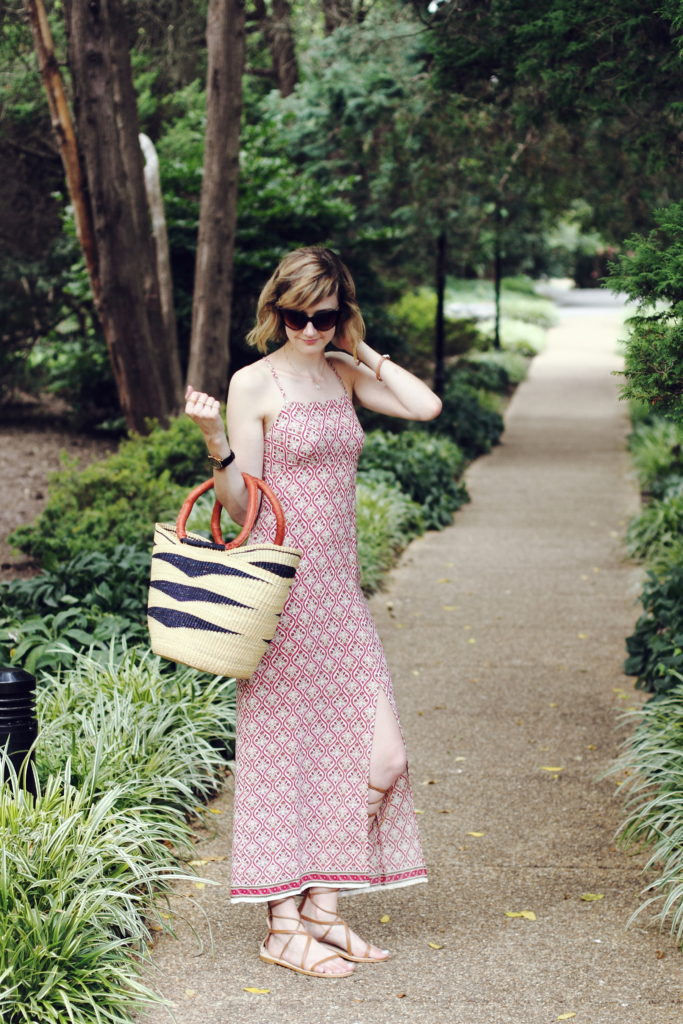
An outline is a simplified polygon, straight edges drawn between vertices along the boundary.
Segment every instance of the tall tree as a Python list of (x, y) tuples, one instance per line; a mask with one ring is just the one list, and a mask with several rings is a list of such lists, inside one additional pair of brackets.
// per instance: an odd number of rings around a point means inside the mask
[(272, 77), (281, 96), (286, 97), (292, 93), (298, 80), (298, 69), (294, 31), (292, 21), (292, 9), (289, 0), (271, 0), (269, 8), (264, 0), (255, 0), (255, 8), (259, 27), (267, 44), (271, 59), (271, 69), (265, 73)]
[(197, 253), (196, 259), (192, 327), (188, 380), (195, 388), (215, 394), (225, 394), (229, 367), (229, 341), (237, 206), (240, 124), (244, 59), (244, 0), (209, 0), (207, 24), (208, 67), (207, 72), (207, 118)]
[(77, 153), (74, 135), (66, 129), (70, 123), (54, 60), (45, 58), (43, 44), (50, 36), (41, 0), (26, 0), (49, 93), (58, 135), (72, 142), (61, 149), (68, 154), (67, 173), (73, 196), (83, 205), (78, 217), (79, 233), (88, 264), (96, 303), (108, 349), (124, 415), (130, 429), (144, 430), (149, 417), (165, 421), (178, 407), (181, 397), (180, 365), (176, 344), (168, 344), (159, 297), (155, 248), (147, 203), (125, 22), (120, 0), (68, 0), (65, 7), (79, 149)]

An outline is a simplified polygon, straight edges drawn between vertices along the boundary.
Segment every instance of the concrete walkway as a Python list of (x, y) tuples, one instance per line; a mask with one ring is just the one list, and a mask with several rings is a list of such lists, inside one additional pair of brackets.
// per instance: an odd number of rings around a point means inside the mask
[[(473, 501), (458, 513), (455, 526), (414, 542), (373, 607), (392, 667), (411, 759), (415, 793), (431, 875), (430, 884), (345, 900), (343, 910), (360, 933), (395, 952), (388, 965), (358, 968), (352, 980), (330, 982), (306, 978), (260, 963), (255, 953), (265, 931), (262, 909), (227, 902), (230, 793), (217, 801), (197, 857), (219, 857), (198, 869), (221, 884), (217, 889), (187, 886), (176, 902), (183, 915), (178, 942), (163, 936), (154, 953), (155, 970), (147, 976), (173, 1003), (178, 1024), (544, 1024), (567, 1018), (579, 1024), (682, 1024), (681, 959), (670, 937), (643, 921), (625, 930), (644, 882), (638, 859), (616, 851), (612, 840), (622, 812), (611, 781), (595, 781), (613, 758), (619, 739), (614, 727), (620, 710), (638, 703), (632, 683), (621, 675), (625, 639), (637, 616), (638, 571), (623, 558), (621, 537), (639, 502), (623, 443), (628, 426), (614, 376), (619, 310), (568, 311), (510, 405), (503, 445), (471, 467), (467, 479)], [(145, 1017), (146, 1024), (167, 1022), (168, 1012), (159, 1010)], [(505, 915), (532, 910), (536, 920)], [(585, 893), (602, 894), (600, 901), (582, 901)]]

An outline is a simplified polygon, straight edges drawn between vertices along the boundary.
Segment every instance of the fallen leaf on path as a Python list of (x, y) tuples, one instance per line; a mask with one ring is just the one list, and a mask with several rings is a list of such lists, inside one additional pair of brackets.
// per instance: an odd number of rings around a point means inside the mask
[(400, 993), (396, 995), (396, 998), (403, 999), (401, 998), (406, 998), (407, 994), (408, 993)]
[(564, 770), (563, 766), (539, 766), (539, 770), (556, 773), (560, 772)]
[(412, 670), (412, 675), (417, 677), (418, 676), (420, 675), (420, 672), (421, 671), (413, 669), (415, 670)]
[(529, 910), (523, 910), (525, 911), (513, 912), (505, 912), (505, 916), (511, 918), (523, 918), (531, 921), (535, 921), (537, 919), (535, 913)]
[(445, 945), (429, 941), (428, 945), (429, 947), (435, 950), (439, 950), (444, 948), (444, 946)]
[(442, 584), (451, 582), (451, 578), (444, 577), (437, 580), (437, 583)]
[(571, 1012), (562, 1014), (556, 1017), (556, 1021), (563, 1021), (571, 1019), (577, 1016), (576, 1012)]
[(425, 813), (424, 810), (415, 808), (414, 811), (415, 814), (423, 814)]
[(482, 837), (486, 835), (486, 833), (482, 832), (472, 831), (465, 833), (469, 836), (474, 837)]
[(604, 899), (604, 894), (585, 893), (580, 896), (581, 900), (588, 902), (598, 901)]
[(468, 643), (472, 644), (476, 644), (476, 638), (472, 637), (469, 637), (468, 639)]
[(388, 914), (384, 914), (379, 918), (379, 922), (384, 924), (385, 923), (389, 923), (391, 920), (391, 916)]
[(222, 811), (214, 808), (209, 808), (209, 812), (215, 815), (222, 815), (223, 813)]
[(253, 994), (269, 994), (271, 990), (253, 987), (245, 987), (243, 990), (246, 992)]
[(193, 883), (195, 888), (201, 890), (206, 888), (206, 884), (203, 882), (195, 882), (197, 883)]
[(185, 995), (190, 998), (194, 997), (197, 993), (194, 989), (187, 988), (187, 989), (183, 990), (185, 991)]
[(442, 610), (450, 611), (454, 610), (458, 610), (459, 606), (455, 605), (442, 605)]
[(580, 639), (586, 639), (588, 638), (588, 634), (584, 633), (578, 633), (577, 636)]

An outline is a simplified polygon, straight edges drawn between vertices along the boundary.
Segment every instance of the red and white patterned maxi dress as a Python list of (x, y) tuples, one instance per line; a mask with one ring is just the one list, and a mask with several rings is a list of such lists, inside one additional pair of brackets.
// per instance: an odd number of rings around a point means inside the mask
[[(348, 892), (406, 885), (427, 880), (407, 771), (385, 796), (369, 831), (367, 814), (368, 778), (377, 697), (380, 686), (396, 714), (396, 704), (385, 656), (360, 585), (355, 526), (355, 475), (364, 435), (345, 387), (338, 398), (304, 403), (288, 400), (270, 361), (266, 360), (284, 397), (284, 405), (265, 437), (263, 476), (282, 502), (287, 524), (286, 544), (301, 549), (303, 556), (274, 639), (252, 678), (237, 682), (236, 778), (231, 901), (262, 901), (298, 893), (312, 885), (340, 888)], [(254, 542), (272, 540), (276, 529), (272, 513), (265, 503), (251, 537)]]

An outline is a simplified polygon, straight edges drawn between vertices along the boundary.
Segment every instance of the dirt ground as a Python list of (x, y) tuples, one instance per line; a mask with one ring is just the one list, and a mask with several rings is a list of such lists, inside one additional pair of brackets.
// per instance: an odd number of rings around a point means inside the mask
[(42, 406), (24, 401), (0, 406), (0, 553), (0, 581), (34, 574), (36, 565), (8, 544), (7, 537), (16, 527), (33, 521), (42, 509), (47, 497), (47, 485), (50, 474), (59, 469), (63, 453), (76, 458), (81, 466), (105, 456), (115, 449), (116, 441), (75, 431), (61, 413), (48, 405)]

